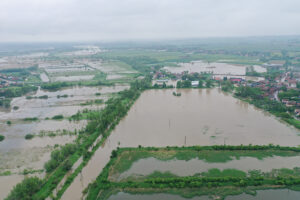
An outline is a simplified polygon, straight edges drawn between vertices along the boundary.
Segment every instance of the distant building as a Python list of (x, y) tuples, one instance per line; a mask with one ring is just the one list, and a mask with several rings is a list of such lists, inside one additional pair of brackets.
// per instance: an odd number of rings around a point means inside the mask
[(167, 79), (159, 79), (161, 80), (156, 80), (156, 82), (161, 83), (170, 81)]
[(199, 83), (199, 81), (192, 81), (191, 83), (192, 87), (198, 87)]
[(230, 81), (235, 83), (239, 83), (243, 81), (243, 79), (241, 78), (230, 78)]

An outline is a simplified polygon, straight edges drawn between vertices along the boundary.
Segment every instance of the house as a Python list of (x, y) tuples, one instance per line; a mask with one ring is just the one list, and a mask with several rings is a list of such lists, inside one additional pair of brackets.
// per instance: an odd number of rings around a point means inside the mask
[(294, 111), (297, 117), (300, 115), (300, 109), (295, 109), (295, 111)]
[(192, 87), (198, 87), (199, 83), (199, 81), (192, 81), (191, 83)]
[(243, 81), (243, 79), (241, 78), (230, 78), (230, 81), (235, 83), (239, 83)]
[(288, 86), (292, 88), (296, 88), (297, 84), (297, 81), (293, 79), (289, 79), (291, 80), (288, 80)]
[(282, 99), (282, 103), (285, 104), (287, 104), (289, 100), (287, 99)]

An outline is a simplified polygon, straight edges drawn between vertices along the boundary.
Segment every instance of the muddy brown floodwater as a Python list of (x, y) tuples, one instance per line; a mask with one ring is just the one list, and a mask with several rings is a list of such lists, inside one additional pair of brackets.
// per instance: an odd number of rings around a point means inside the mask
[[(274, 189), (270, 190), (265, 190), (257, 191), (257, 194), (253, 196), (248, 194), (244, 194), (232, 196), (228, 196), (224, 199), (226, 200), (295, 200), (300, 199), (300, 192), (298, 191), (291, 191), (287, 189), (279, 189), (275, 190)], [(161, 193), (163, 194), (131, 194), (120, 192), (118, 193), (113, 195), (107, 200), (141, 200), (139, 199), (148, 200), (167, 200), (171, 199), (176, 200), (209, 200), (213, 199), (207, 196), (203, 196), (191, 198), (185, 198), (178, 195), (167, 194)]]
[[(13, 110), (13, 109), (9, 112), (0, 112), (0, 120), (4, 120), (19, 119), (36, 117), (41, 118), (52, 117), (55, 115), (59, 115), (70, 116), (77, 113), (77, 111), (85, 109), (100, 109), (104, 106), (100, 105), (81, 106), (80, 103), (84, 103), (87, 101), (98, 99), (108, 99), (107, 94), (118, 92), (129, 88), (129, 85), (115, 85), (117, 86), (91, 87), (74, 87), (56, 91), (48, 91), (39, 89), (35, 94), (32, 94), (32, 96), (37, 97), (46, 95), (49, 97), (46, 99), (40, 99), (38, 98), (28, 99), (24, 96), (12, 99), (11, 106), (12, 107), (16, 106), (20, 108), (17, 110)], [(63, 97), (57, 98), (58, 94), (59, 96), (68, 95), (68, 97), (64, 98)], [(101, 96), (96, 96), (95, 93), (101, 93)]]
[[(14, 185), (21, 181), (25, 176), (19, 174), (25, 169), (39, 170), (43, 168), (44, 163), (50, 159), (50, 154), (56, 144), (61, 145), (73, 142), (76, 137), (67, 135), (52, 137), (35, 137), (29, 141), (24, 138), (26, 134), (38, 134), (42, 131), (59, 131), (67, 130), (71, 131), (78, 130), (86, 126), (87, 122), (83, 120), (79, 122), (70, 122), (67, 120), (53, 121), (55, 120), (43, 120), (47, 117), (51, 118), (55, 115), (61, 114), (66, 117), (74, 114), (78, 111), (86, 108), (91, 109), (102, 109), (105, 104), (82, 106), (80, 104), (90, 100), (101, 99), (106, 100), (111, 93), (119, 92), (130, 87), (127, 85), (115, 85), (117, 86), (81, 87), (76, 87), (68, 88), (57, 91), (48, 91), (40, 89), (36, 92), (30, 95), (36, 97), (47, 95), (48, 99), (40, 99), (38, 98), (28, 99), (24, 96), (13, 99), (11, 107), (18, 106), (18, 110), (7, 110), (0, 113), (0, 134), (5, 136), (5, 140), (0, 143), (0, 173), (10, 171), (13, 175), (5, 176), (0, 176), (0, 199), (4, 199), (8, 194)], [(27, 117), (38, 117), (39, 121), (27, 122), (22, 120)], [(58, 94), (61, 96), (67, 94), (68, 98), (57, 98)], [(8, 120), (12, 121), (12, 125), (7, 125), (6, 122)], [(101, 93), (101, 96), (96, 96), (95, 93)], [(35, 173), (31, 175), (41, 175)]]
[(112, 133), (105, 144), (97, 150), (95, 154), (84, 169), (75, 179), (61, 199), (80, 199), (83, 189), (87, 187), (89, 183), (95, 180), (109, 160), (112, 150), (118, 147), (120, 142), (120, 147), (155, 146), (159, 146), (207, 145), (224, 144), (236, 145), (245, 144), (277, 144), (285, 146), (298, 146), (300, 143), (300, 132), (294, 128), (289, 126), (270, 115), (244, 102), (234, 98), (218, 89), (182, 89), (176, 91), (182, 93), (182, 97), (176, 97), (171, 94), (176, 89), (168, 89), (164, 90), (149, 90), (145, 91), (132, 107), (127, 116), (123, 119)]

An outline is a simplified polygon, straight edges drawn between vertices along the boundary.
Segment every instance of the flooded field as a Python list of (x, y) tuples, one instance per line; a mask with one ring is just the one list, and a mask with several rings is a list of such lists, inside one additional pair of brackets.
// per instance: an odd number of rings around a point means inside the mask
[(299, 131), (292, 127), (288, 126), (272, 116), (260, 110), (249, 104), (234, 98), (218, 89), (186, 89), (176, 91), (182, 93), (182, 97), (173, 97), (172, 90), (152, 90), (144, 92), (129, 112), (127, 117), (121, 121), (112, 134), (110, 140), (116, 140), (120, 141), (120, 145), (126, 147), (134, 147), (138, 145), (147, 146), (157, 145), (161, 146), (204, 145), (225, 144), (235, 145), (246, 144), (267, 144), (271, 143), (286, 146), (296, 146), (300, 143)]
[(111, 151), (119, 146), (123, 147), (152, 146), (165, 147), (163, 146), (202, 145), (229, 144), (233, 145), (248, 144), (279, 144), (283, 146), (298, 146), (300, 142), (300, 132), (294, 128), (286, 125), (267, 113), (264, 112), (217, 89), (188, 89), (176, 90), (182, 93), (182, 97), (176, 97), (172, 95), (173, 89), (167, 90), (151, 90), (145, 91), (132, 107), (128, 114), (119, 124), (111, 134), (104, 145), (98, 149), (87, 165), (75, 179), (64, 195), (62, 199), (80, 199), (82, 190), (99, 175), (102, 169), (110, 159)]
[[(194, 72), (199, 72), (197, 73), (206, 72), (212, 72), (213, 74), (228, 75), (245, 75), (246, 73), (246, 66), (242, 65), (236, 65), (224, 63), (208, 63), (200, 61), (192, 61), (194, 62), (186, 63), (178, 63), (179, 67), (164, 67), (164, 69), (172, 73), (181, 73), (185, 71), (188, 71), (189, 73)], [(254, 70), (258, 72), (263, 72), (266, 70), (262, 67), (257, 65), (255, 67), (254, 65)]]
[[(85, 127), (87, 123), (86, 119), (78, 122), (71, 122), (68, 120), (45, 120), (46, 117), (50, 118), (56, 115), (62, 115), (66, 117), (70, 116), (84, 109), (92, 109), (94, 110), (101, 109), (105, 106), (104, 104), (86, 105), (80, 105), (90, 100), (100, 99), (107, 100), (110, 94), (129, 88), (129, 85), (116, 85), (118, 86), (92, 87), (76, 87), (68, 88), (56, 91), (48, 91), (40, 89), (36, 92), (29, 95), (33, 98), (27, 98), (24, 96), (12, 99), (11, 107), (18, 107), (18, 109), (11, 109), (10, 111), (0, 112), (0, 125), (1, 135), (5, 135), (5, 140), (0, 143), (0, 172), (10, 171), (13, 175), (4, 176), (0, 176), (0, 199), (3, 199), (8, 194), (12, 187), (22, 180), (25, 176), (18, 174), (23, 172), (24, 169), (28, 170), (42, 170), (44, 167), (44, 163), (50, 159), (50, 154), (56, 145), (62, 145), (73, 142), (76, 137), (75, 135), (60, 135), (53, 137), (45, 136), (41, 137), (37, 136), (30, 140), (25, 140), (25, 135), (30, 134), (38, 135), (43, 133), (52, 132), (59, 134), (64, 131), (70, 131), (79, 130)], [(24, 121), (23, 118), (33, 118), (35, 117), (39, 119), (36, 121)], [(5, 181), (9, 183), (3, 188), (2, 186)], [(46, 94), (47, 98), (37, 98)], [(6, 120), (10, 120), (12, 124), (8, 125)], [(31, 175), (40, 175), (36, 173)], [(102, 94), (97, 96), (96, 93)], [(44, 81), (47, 81), (45, 77)]]
[(206, 172), (210, 169), (215, 168), (220, 170), (229, 169), (234, 169), (241, 170), (247, 172), (250, 170), (260, 170), (263, 172), (269, 172), (273, 169), (277, 169), (284, 168), (292, 169), (300, 166), (300, 161), (299, 156), (290, 157), (286, 157), (274, 156), (275, 157), (264, 158), (262, 161), (256, 158), (246, 157), (242, 157), (238, 159), (233, 158), (233, 160), (223, 163), (217, 163), (207, 162), (203, 160), (195, 159), (189, 160), (189, 161), (173, 159), (174, 160), (164, 161), (153, 158), (140, 159), (136, 162), (134, 162), (130, 169), (124, 172), (116, 177), (111, 177), (111, 180), (116, 181), (120, 181), (123, 179), (130, 177), (141, 177), (149, 175), (154, 172), (157, 171), (164, 173), (165, 172), (170, 172), (178, 176), (192, 176), (198, 173)]
[(46, 73), (41, 73), (40, 76), (40, 80), (41, 78), (42, 82), (49, 82), (50, 81), (49, 78)]
[[(226, 197), (225, 200), (265, 200), (269, 199), (276, 200), (295, 200), (300, 199), (300, 192), (296, 191), (292, 191), (287, 189), (280, 189), (276, 190), (265, 190), (257, 191), (257, 194), (253, 196), (253, 195), (244, 194)], [(210, 200), (214, 199), (207, 196), (203, 196), (191, 198), (185, 198), (178, 195), (166, 194), (162, 193), (156, 194), (130, 194), (122, 192), (113, 195), (108, 199), (111, 200), (141, 200), (139, 199), (148, 200), (167, 200), (171, 199), (178, 200), (187, 200), (185, 199), (194, 200)]]
[(124, 75), (114, 74), (111, 74), (107, 75), (106, 79), (108, 80), (119, 79), (125, 77)]
[[(11, 103), (11, 107), (16, 106), (20, 108), (17, 110), (13, 110), (13, 109), (9, 112), (0, 112), (0, 120), (24, 119), (30, 117), (44, 118), (48, 117), (50, 118), (55, 115), (59, 115), (70, 116), (77, 113), (78, 110), (89, 109), (101, 109), (104, 105), (95, 105), (81, 106), (80, 104), (90, 100), (101, 99), (107, 100), (107, 94), (118, 92), (130, 87), (127, 85), (115, 85), (117, 86), (103, 87), (74, 87), (52, 92), (53, 91), (48, 91), (39, 89), (35, 94), (32, 94), (33, 97), (38, 97), (47, 95), (48, 99), (44, 99), (36, 98), (28, 99), (24, 96), (22, 97), (14, 98)], [(96, 96), (95, 93), (100, 93), (102, 96)], [(66, 97), (57, 97), (59, 96), (63, 96), (66, 95)]]
[(178, 195), (168, 194), (161, 193), (157, 194), (132, 194), (121, 192), (118, 193), (113, 195), (108, 198), (108, 200), (142, 200), (140, 199), (147, 200), (171, 200), (169, 199), (176, 200), (187, 200), (185, 199), (194, 200), (210, 200), (210, 198), (206, 196), (190, 198), (185, 198)]
[(68, 81), (75, 81), (90, 80), (94, 78), (94, 75), (82, 75), (80, 76), (59, 76), (51, 78), (53, 82)]

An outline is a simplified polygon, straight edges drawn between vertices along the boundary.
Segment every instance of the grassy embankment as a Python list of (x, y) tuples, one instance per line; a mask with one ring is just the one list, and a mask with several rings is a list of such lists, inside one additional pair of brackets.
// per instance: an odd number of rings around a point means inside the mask
[(226, 162), (232, 160), (234, 156), (237, 160), (241, 157), (254, 157), (260, 159), (273, 156), (300, 156), (300, 148), (292, 147), (283, 147), (270, 145), (266, 146), (240, 146), (232, 146), (178, 147), (156, 148), (151, 147), (145, 148), (123, 148), (113, 152), (110, 161), (103, 170), (94, 183), (90, 185), (86, 191), (88, 195), (87, 199), (107, 199), (110, 195), (119, 191), (123, 191), (133, 193), (149, 193), (156, 192), (175, 193), (189, 197), (203, 195), (217, 195), (223, 197), (230, 194), (238, 194), (245, 192), (255, 193), (255, 190), (271, 188), (282, 188), (299, 189), (300, 181), (300, 177), (299, 168), (291, 169), (280, 169), (265, 173), (255, 170), (248, 172), (249, 173), (236, 169), (226, 169), (222, 171), (217, 169), (212, 169), (206, 172), (192, 176), (184, 177), (179, 177), (168, 172), (167, 173), (155, 172), (144, 177), (126, 179), (119, 182), (112, 182), (109, 177), (113, 175), (122, 173), (131, 167), (132, 163), (143, 158), (154, 157), (161, 160), (169, 160), (175, 158), (181, 160), (189, 160), (195, 158), (202, 159), (208, 162)]

